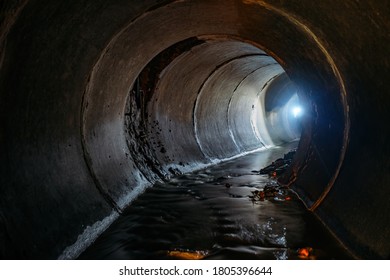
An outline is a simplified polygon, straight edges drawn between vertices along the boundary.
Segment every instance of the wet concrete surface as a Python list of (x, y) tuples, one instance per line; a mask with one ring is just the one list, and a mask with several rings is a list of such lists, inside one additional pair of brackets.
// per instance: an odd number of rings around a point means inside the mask
[[(280, 188), (275, 179), (265, 174), (260, 174), (259, 170), (282, 156), (294, 147), (290, 145), (253, 153), (206, 169), (176, 177), (166, 183), (158, 183), (144, 193), (126, 209), (125, 213), (106, 230), (79, 258), (84, 259), (350, 259), (351, 257), (323, 226), (315, 216), (305, 208), (295, 193), (288, 189)], [(260, 198), (255, 196), (267, 186), (275, 189), (274, 195)]]

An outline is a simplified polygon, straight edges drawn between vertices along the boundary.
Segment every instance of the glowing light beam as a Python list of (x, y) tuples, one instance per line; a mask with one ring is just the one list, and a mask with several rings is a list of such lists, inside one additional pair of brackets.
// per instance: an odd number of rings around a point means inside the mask
[(296, 118), (297, 118), (301, 116), (303, 112), (302, 108), (298, 106), (296, 106), (292, 108), (292, 113), (295, 119)]

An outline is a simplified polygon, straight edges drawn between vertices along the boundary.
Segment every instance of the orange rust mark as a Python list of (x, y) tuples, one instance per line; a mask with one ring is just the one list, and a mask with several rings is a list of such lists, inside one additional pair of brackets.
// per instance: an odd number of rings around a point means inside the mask
[(303, 247), (305, 248), (301, 248), (297, 250), (298, 254), (298, 257), (304, 259), (308, 259), (311, 255), (313, 251), (313, 248), (309, 247)]
[(204, 258), (207, 254), (206, 252), (202, 251), (184, 251), (175, 250), (171, 251), (168, 251), (167, 254), (170, 257), (172, 257), (185, 260), (199, 260)]

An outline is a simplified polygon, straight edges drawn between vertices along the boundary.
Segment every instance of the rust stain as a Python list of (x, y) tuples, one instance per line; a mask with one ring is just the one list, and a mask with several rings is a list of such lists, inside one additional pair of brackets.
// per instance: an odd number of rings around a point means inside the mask
[(167, 254), (170, 257), (186, 260), (198, 260), (202, 259), (207, 256), (207, 252), (203, 251), (186, 251), (174, 250), (172, 251), (168, 251)]
[(297, 250), (298, 256), (301, 259), (314, 259), (313, 252), (313, 248), (309, 247), (303, 247), (305, 248), (301, 248)]

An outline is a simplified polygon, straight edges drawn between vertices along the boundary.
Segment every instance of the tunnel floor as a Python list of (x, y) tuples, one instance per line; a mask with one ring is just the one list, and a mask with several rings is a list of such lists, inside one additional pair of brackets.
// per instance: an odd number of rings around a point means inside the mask
[(274, 197), (262, 199), (254, 199), (254, 194), (268, 185), (277, 186), (276, 180), (266, 175), (260, 175), (258, 171), (296, 146), (297, 143), (249, 154), (194, 173), (179, 176), (166, 183), (157, 183), (146, 191), (128, 207), (124, 214), (109, 227), (90, 247), (79, 256), (80, 259), (283, 259), (350, 259), (351, 257), (311, 212), (306, 209), (295, 193), (290, 190), (283, 190)]

